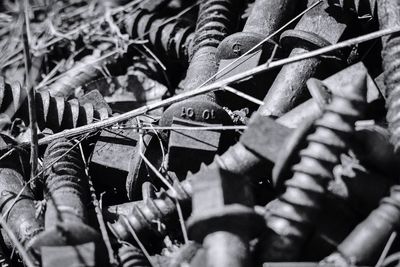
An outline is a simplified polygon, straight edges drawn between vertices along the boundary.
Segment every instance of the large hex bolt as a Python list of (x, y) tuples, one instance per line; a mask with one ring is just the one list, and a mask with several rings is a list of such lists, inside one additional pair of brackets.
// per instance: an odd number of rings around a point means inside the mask
[[(105, 248), (100, 234), (94, 229), (88, 225), (88, 216), (86, 206), (90, 204), (88, 179), (85, 174), (83, 161), (78, 147), (71, 141), (64, 139), (53, 141), (47, 148), (44, 157), (44, 164), (47, 168), (44, 173), (45, 179), (45, 194), (47, 201), (45, 216), (45, 231), (40, 234), (30, 246), (38, 254), (42, 254), (42, 261), (47, 259), (46, 255), (50, 257), (57, 253), (61, 263), (64, 255), (72, 256), (61, 252), (78, 250), (82, 247), (85, 248), (87, 258), (83, 259), (94, 261), (99, 256), (98, 252)], [(81, 260), (78, 256), (75, 260), (75, 264), (81, 263)], [(65, 259), (63, 266), (69, 266), (65, 264), (71, 259)], [(103, 253), (102, 257), (108, 253)]]
[(331, 254), (325, 261), (331, 263), (341, 264), (345, 263), (370, 266), (375, 265), (379, 256), (391, 234), (399, 228), (400, 216), (400, 185), (396, 185), (391, 188), (390, 196), (383, 198), (378, 208), (371, 212), (371, 214), (352, 231), (348, 237), (337, 247), (339, 252)]
[(297, 259), (306, 240), (315, 225), (321, 209), (328, 182), (333, 179), (332, 169), (338, 164), (340, 155), (347, 147), (347, 140), (354, 131), (354, 123), (362, 117), (366, 103), (366, 75), (358, 76), (354, 87), (347, 85), (347, 95), (342, 97), (334, 95), (330, 104), (325, 108), (322, 116), (314, 122), (315, 128), (313, 133), (307, 136), (308, 147), (300, 151), (300, 162), (293, 166), (294, 176), (285, 182), (286, 190), (280, 197), (268, 204), (266, 221), (268, 230), (259, 241), (260, 254), (259, 258), (260, 262), (290, 260)]
[[(222, 0), (213, 0), (207, 1), (205, 0), (200, 3), (200, 8), (195, 35), (193, 41), (193, 52), (185, 80), (184, 87), (185, 91), (196, 89), (199, 86), (211, 79), (218, 69), (218, 64), (216, 54), (219, 43), (230, 33), (234, 30), (240, 8), (244, 1)], [(217, 124), (231, 124), (232, 120), (228, 114), (216, 101), (214, 92), (199, 96), (171, 105), (164, 113), (159, 123), (162, 126), (172, 126), (174, 118), (198, 122), (196, 123)], [(203, 157), (197, 160), (196, 168), (203, 161), (209, 163), (219, 148), (224, 147), (221, 142), (207, 157)], [(193, 130), (189, 135), (193, 141), (198, 139), (205, 143), (209, 142), (208, 136), (202, 137), (197, 136)], [(191, 169), (180, 170), (180, 172), (186, 172)], [(224, 139), (224, 137), (217, 137), (218, 143), (220, 139)], [(212, 144), (210, 145), (216, 147)]]
[[(21, 242), (23, 246), (28, 247), (36, 238), (43, 229), (43, 222), (41, 218), (36, 218), (35, 213), (35, 206), (33, 193), (29, 187), (24, 186), (24, 175), (29, 174), (29, 170), (27, 162), (29, 162), (29, 157), (27, 153), (16, 148), (14, 150), (11, 154), (4, 157), (0, 162), (0, 210), (3, 217), (5, 215), (5, 221), (19, 241)], [(13, 143), (13, 142), (9, 137), (2, 135), (0, 137), (2, 145)], [(16, 197), (20, 192), (21, 194), (17, 200)], [(5, 151), (2, 151), (1, 155), (4, 155)]]
[[(50, 96), (49, 92), (44, 92), (36, 93), (36, 110), (39, 129), (49, 128), (54, 131), (60, 131), (64, 129), (74, 128), (80, 126), (89, 124), (97, 120), (107, 119), (111, 111), (98, 91), (93, 91), (88, 94), (83, 102), (75, 99), (66, 102), (63, 98)], [(29, 124), (28, 105), (25, 90), (17, 83), (5, 83), (4, 78), (0, 76), (0, 112), (6, 114), (10, 119), (15, 117), (20, 118)], [(93, 101), (89, 100), (91, 97)]]
[(181, 64), (186, 65), (189, 59), (190, 49), (192, 46), (192, 41), (194, 37), (193, 28), (183, 21), (181, 20), (175, 20), (171, 22), (165, 23), (165, 20), (157, 17), (157, 13), (148, 11), (144, 9), (139, 9), (130, 16), (126, 23), (127, 33), (133, 38), (147, 38), (158, 54), (162, 58), (167, 58), (176, 61), (180, 61)]
[(188, 221), (188, 226), (189, 234), (193, 240), (203, 244), (205, 251), (205, 258), (202, 266), (216, 267), (219, 266), (251, 266), (251, 261), (249, 255), (249, 241), (257, 236), (264, 228), (263, 217), (254, 211), (251, 191), (249, 185), (248, 180), (241, 176), (236, 175), (219, 168), (210, 168), (204, 166), (196, 180), (193, 180), (193, 194), (192, 203), (193, 209), (192, 214)]
[[(399, 115), (400, 107), (400, 83), (398, 77), (400, 66), (399, 62), (397, 60), (400, 54), (400, 36), (397, 34), (389, 36), (382, 37), (383, 47), (382, 55), (383, 57), (384, 81), (387, 88), (387, 106), (388, 110), (387, 115), (387, 120), (389, 124), (389, 129), (392, 135), (391, 140), (397, 153), (399, 151), (400, 143), (400, 138), (399, 123), (400, 119)], [(378, 1), (378, 13), (380, 28), (385, 29), (395, 28), (400, 26), (400, 3), (397, 1), (390, 1), (385, 0), (381, 1)]]
[[(337, 43), (343, 35), (346, 28), (345, 19), (343, 18), (337, 19), (330, 14), (326, 9), (330, 6), (325, 2), (315, 7), (304, 15), (293, 30), (287, 30), (281, 36), (281, 42), (284, 48), (291, 49), (290, 57), (332, 44)], [(265, 116), (270, 116), (279, 117), (297, 105), (299, 100), (303, 94), (306, 81), (320, 71), (323, 64), (323, 59), (319, 56), (283, 66), (264, 99), (264, 105), (260, 107), (259, 112)], [(309, 2), (316, 2), (313, 0)]]

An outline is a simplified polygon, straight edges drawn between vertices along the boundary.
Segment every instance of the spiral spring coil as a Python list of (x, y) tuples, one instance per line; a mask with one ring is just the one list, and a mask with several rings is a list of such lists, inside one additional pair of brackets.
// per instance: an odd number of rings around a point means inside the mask
[(119, 248), (118, 253), (118, 255), (120, 259), (121, 267), (150, 267), (148, 260), (140, 249), (133, 246), (123, 245)]
[(378, 0), (328, 0), (329, 4), (334, 6), (339, 7), (344, 10), (348, 10), (352, 12), (354, 12), (360, 17), (366, 16), (367, 15), (372, 17), (376, 17), (377, 7)]
[[(63, 98), (50, 96), (49, 92), (39, 92), (35, 94), (36, 102), (37, 120), (39, 129), (49, 128), (54, 132), (89, 124), (97, 120), (102, 120), (108, 118), (108, 113), (106, 109), (102, 109), (96, 110), (92, 104), (88, 103), (82, 105), (75, 99), (66, 102)], [(5, 82), (3, 77), (0, 77), (0, 113), (4, 113), (10, 117), (19, 117), (27, 123), (29, 122), (29, 113), (24, 90), (19, 83), (10, 84)]]
[(142, 38), (147, 37), (150, 43), (162, 56), (173, 60), (177, 60), (183, 63), (187, 63), (189, 51), (194, 34), (193, 33), (193, 28), (188, 25), (182, 20), (176, 20), (166, 23), (164, 19), (157, 18), (156, 13), (151, 13), (142, 9), (138, 9), (127, 21), (126, 26), (127, 30), (131, 37), (135, 38), (139, 37)]
[(81, 154), (79, 149), (73, 142), (66, 139), (59, 139), (49, 144), (44, 155), (44, 166), (52, 166), (51, 168), (47, 168), (44, 173), (45, 178), (45, 185), (47, 195), (50, 196), (50, 205), (54, 205), (56, 210), (53, 215), (48, 207), (46, 213), (46, 223), (51, 220), (52, 225), (60, 217), (67, 222), (75, 221), (80, 222), (87, 222), (86, 205), (89, 201), (89, 187), (84, 170), (84, 166)]
[(267, 224), (268, 230), (265, 234), (260, 244), (261, 260), (269, 261), (282, 260), (293, 260), (297, 259), (303, 244), (310, 232), (318, 215), (328, 182), (334, 179), (332, 172), (334, 166), (338, 164), (340, 153), (347, 148), (347, 140), (354, 130), (354, 122), (361, 118), (366, 104), (365, 99), (366, 80), (364, 75), (361, 80), (356, 80), (355, 86), (347, 89), (348, 94), (344, 97), (334, 95), (331, 102), (324, 110), (322, 116), (314, 122), (315, 131), (307, 137), (308, 146), (300, 152), (300, 162), (293, 166), (294, 175), (285, 184), (287, 190), (267, 207)]

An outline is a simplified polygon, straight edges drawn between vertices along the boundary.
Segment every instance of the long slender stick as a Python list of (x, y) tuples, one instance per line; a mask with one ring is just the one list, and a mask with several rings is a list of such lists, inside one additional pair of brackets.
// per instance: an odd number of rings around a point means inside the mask
[[(139, 108), (111, 118), (88, 125), (83, 126), (68, 130), (45, 137), (40, 140), (38, 144), (45, 144), (62, 137), (71, 137), (109, 127), (115, 124), (143, 114), (149, 111), (170, 105), (177, 102), (199, 95), (210, 92), (241, 80), (254, 75), (292, 63), (322, 55), (341, 49), (388, 35), (395, 33), (400, 32), (400, 27), (376, 31), (359, 37), (354, 38), (332, 45), (309, 52), (301, 54), (284, 59), (266, 63), (244, 72), (234, 75), (197, 89), (188, 91), (164, 100), (144, 106)], [(25, 145), (28, 143), (23, 143), (20, 145)], [(1, 148), (8, 148), (7, 147), (0, 147)]]
[(29, 29), (28, 4), (29, 6), (28, 0), (24, 0), (24, 23), (23, 27), (22, 34), (24, 49), (24, 59), (26, 74), (25, 81), (25, 85), (27, 92), (29, 112), (30, 127), (31, 133), (31, 144), (30, 155), (31, 173), (30, 178), (34, 177), (37, 171), (38, 159), (38, 147), (37, 124), (36, 114), (35, 99), (35, 92), (32, 85), (31, 76), (32, 63), (29, 49), (29, 37), (30, 33)]

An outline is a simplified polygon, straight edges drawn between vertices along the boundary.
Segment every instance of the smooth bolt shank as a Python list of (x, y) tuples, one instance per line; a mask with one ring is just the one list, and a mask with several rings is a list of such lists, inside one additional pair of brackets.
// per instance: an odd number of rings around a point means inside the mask
[[(346, 28), (345, 22), (340, 22), (327, 11), (328, 6), (325, 2), (318, 5), (304, 15), (293, 30), (288, 30), (282, 34), (281, 39), (284, 49), (292, 48), (290, 57), (305, 53), (315, 49), (337, 43), (342, 36)], [(303, 95), (305, 86), (307, 80), (315, 75), (321, 68), (323, 61), (322, 57), (315, 57), (283, 66), (264, 99), (264, 105), (260, 107), (259, 111), (262, 115), (269, 116), (280, 117), (298, 104), (299, 98)]]
[(383, 198), (378, 208), (371, 212), (371, 214), (352, 231), (348, 237), (338, 246), (338, 250), (341, 253), (335, 253), (328, 257), (325, 261), (334, 263), (345, 262), (350, 262), (353, 264), (372, 266), (376, 264), (376, 261), (392, 233), (398, 229), (400, 225), (400, 185), (396, 185), (391, 188), (390, 196)]

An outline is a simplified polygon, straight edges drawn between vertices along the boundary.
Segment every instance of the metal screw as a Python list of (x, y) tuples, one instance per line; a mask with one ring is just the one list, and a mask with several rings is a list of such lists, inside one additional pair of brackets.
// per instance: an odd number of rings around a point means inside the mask
[[(329, 7), (325, 2), (315, 7), (304, 15), (294, 29), (285, 31), (281, 36), (281, 42), (284, 48), (293, 48), (289, 56), (294, 56), (303, 53), (338, 42), (342, 36), (346, 28), (346, 24), (342, 21), (346, 18), (341, 18), (340, 22), (325, 10)], [(264, 105), (260, 107), (259, 112), (265, 116), (270, 116), (279, 117), (298, 104), (298, 100), (303, 94), (306, 81), (317, 73), (321, 68), (323, 61), (321, 58), (314, 57), (314, 58), (304, 60), (284, 66), (279, 73), (264, 99)]]
[[(106, 107), (106, 103), (99, 108), (95, 108), (96, 104), (88, 102), (81, 104), (75, 99), (67, 101), (60, 97), (54, 97), (50, 96), (49, 92), (38, 92), (35, 97), (36, 101), (38, 125), (40, 129), (48, 128), (54, 131), (60, 131), (64, 129), (74, 128), (78, 126), (89, 124), (96, 120), (101, 120), (109, 117), (109, 111)], [(17, 83), (9, 84), (4, 82), (4, 78), (0, 76), (0, 91), (1, 97), (0, 108), (0, 112), (7, 114), (10, 118), (17, 117), (29, 123), (28, 109), (25, 90)], [(102, 99), (102, 97), (96, 96), (97, 100)], [(97, 92), (90, 92), (91, 96)]]
[(192, 181), (193, 185), (193, 196), (192, 201), (193, 209), (191, 217), (188, 219), (189, 235), (196, 241), (203, 244), (205, 251), (205, 258), (206, 266), (249, 266), (251, 263), (248, 241), (259, 235), (265, 226), (262, 216), (256, 213), (252, 207), (253, 203), (252, 195), (249, 186), (248, 180), (243, 177), (218, 168), (210, 168), (203, 165), (203, 169), (201, 169), (196, 179)]
[(162, 58), (167, 58), (174, 61), (180, 61), (180, 63), (186, 65), (188, 61), (193, 38), (194, 38), (193, 28), (183, 21), (181, 20), (176, 20), (172, 22), (166, 23), (164, 19), (157, 18), (157, 14), (148, 12), (147, 10), (140, 9), (130, 16), (126, 23), (127, 32), (134, 38), (138, 37), (142, 38), (147, 37), (150, 43), (160, 54)]
[[(53, 166), (45, 170), (45, 190), (47, 201), (45, 216), (45, 229), (32, 244), (32, 248), (39, 254), (42, 247), (60, 247), (61, 251), (66, 246), (80, 245), (94, 243), (91, 247), (92, 255), (98, 249), (101, 251), (104, 247), (100, 234), (88, 225), (88, 216), (86, 206), (90, 204), (89, 189), (88, 179), (85, 175), (83, 161), (78, 147), (71, 141), (65, 139), (61, 139), (50, 143), (46, 150), (44, 158), (44, 166)], [(103, 253), (102, 258), (108, 253)], [(79, 263), (81, 259), (76, 259)]]
[[(397, 35), (382, 37), (383, 47), (382, 55), (383, 59), (384, 79), (387, 89), (387, 106), (388, 110), (386, 118), (389, 124), (389, 130), (392, 134), (391, 139), (392, 144), (395, 146), (395, 151), (398, 152), (400, 145), (400, 132), (398, 131), (399, 119), (398, 115), (400, 110), (399, 103), (399, 82), (397, 77), (400, 66), (396, 59), (399, 57), (400, 37)], [(399, 20), (400, 16), (400, 4), (396, 1), (388, 1), (384, 0), (382, 1), (378, 1), (378, 13), (380, 28), (383, 29), (388, 29), (400, 26)]]
[[(218, 61), (216, 56), (217, 48), (220, 43), (228, 34), (234, 30), (234, 26), (238, 16), (238, 12), (244, 1), (222, 0), (213, 0), (207, 1), (205, 0), (200, 3), (200, 8), (195, 35), (193, 41), (193, 52), (184, 83), (184, 90), (186, 91), (195, 89), (211, 78), (218, 70)], [(171, 105), (164, 113), (159, 123), (162, 126), (172, 126), (174, 118), (187, 120), (190, 125), (191, 120), (198, 123), (217, 124), (231, 124), (232, 120), (226, 111), (218, 104), (214, 93), (207, 93), (209, 94), (194, 97), (190, 99)], [(186, 173), (188, 170), (195, 171), (203, 160), (209, 163), (217, 152), (219, 148), (224, 147), (223, 142), (218, 142), (221, 140), (231, 140), (225, 133), (223, 137), (211, 138), (215, 141), (209, 146), (216, 148), (211, 153), (207, 153), (207, 156), (199, 158), (193, 168), (185, 168), (179, 172)], [(195, 130), (184, 134), (193, 140), (200, 140), (198, 143), (199, 147), (191, 147), (191, 150), (205, 151), (201, 143), (209, 144), (208, 136), (197, 136)], [(171, 163), (171, 166), (176, 166), (176, 164)]]
[(147, 259), (143, 253), (139, 248), (134, 247), (134, 246), (123, 245), (119, 248), (118, 253), (118, 255), (120, 259), (121, 265), (121, 267), (149, 267), (151, 266)]
[(267, 217), (266, 221), (268, 230), (259, 241), (260, 257), (260, 262), (297, 259), (304, 243), (315, 223), (321, 208), (321, 201), (324, 197), (327, 183), (333, 179), (332, 169), (338, 163), (340, 153), (347, 148), (347, 138), (354, 132), (354, 122), (362, 117), (366, 102), (366, 75), (358, 76), (354, 83), (347, 86), (347, 93), (345, 97), (334, 95), (331, 102), (324, 110), (323, 114), (315, 123), (315, 129), (313, 133), (307, 136), (308, 146), (300, 152), (301, 161), (293, 167), (294, 174), (292, 178), (286, 181), (286, 191), (278, 198), (267, 205)]
[[(24, 151), (16, 149), (12, 153), (4, 158), (0, 162), (0, 210), (3, 217), (5, 212), (8, 212), (5, 218), (6, 223), (9, 225), (12, 231), (18, 239), (25, 247), (29, 247), (32, 242), (34, 242), (38, 235), (43, 229), (43, 222), (41, 218), (36, 218), (35, 209), (34, 196), (29, 187), (24, 186), (24, 174), (29, 174), (28, 165), (23, 164), (28, 161), (28, 154)], [(1, 137), (1, 143), (5, 144), (9, 144), (13, 142), (10, 138), (3, 135)], [(22, 193), (16, 202), (16, 197), (22, 190)]]
[(383, 198), (378, 208), (371, 212), (371, 214), (352, 231), (348, 237), (338, 246), (338, 250), (341, 253), (335, 253), (329, 256), (325, 261), (332, 263), (348, 262), (352, 264), (369, 265), (374, 265), (391, 234), (399, 227), (400, 217), (400, 186), (396, 185), (392, 186), (390, 196)]

